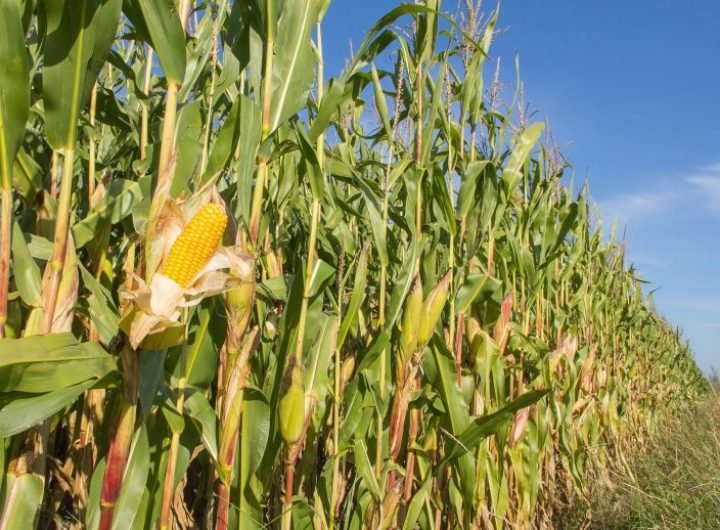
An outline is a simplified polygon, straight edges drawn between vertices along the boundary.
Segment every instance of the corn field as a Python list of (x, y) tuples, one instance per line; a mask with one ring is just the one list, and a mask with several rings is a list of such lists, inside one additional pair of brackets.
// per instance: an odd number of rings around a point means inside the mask
[(657, 314), (615, 234), (605, 234), (586, 187), (569, 182), (567, 164), (544, 129), (523, 112), (521, 92), (502, 91), (489, 47), (497, 34), (498, 12), (485, 14), (470, 0), (455, 14), (444, 13), (439, 0), (397, 5), (372, 26), (337, 78), (326, 77), (321, 24), (330, 0), (0, 0), (0, 438), (0, 530), (45, 529), (455, 529), (550, 528), (564, 498), (584, 494), (587, 472), (623, 460), (623, 450), (642, 443), (659, 418), (703, 396), (707, 385), (681, 335)]

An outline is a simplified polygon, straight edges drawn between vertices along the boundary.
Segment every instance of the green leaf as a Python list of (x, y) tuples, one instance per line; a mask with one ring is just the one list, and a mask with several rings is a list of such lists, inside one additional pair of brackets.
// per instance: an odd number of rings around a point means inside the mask
[(328, 90), (324, 95), (317, 113), (308, 134), (311, 141), (315, 142), (320, 135), (327, 127), (331, 119), (338, 111), (339, 107), (345, 99), (350, 96), (346, 92), (346, 87), (345, 83), (337, 79), (331, 79)]
[(118, 325), (119, 317), (117, 310), (112, 300), (112, 296), (88, 270), (81, 264), (79, 264), (80, 271), (82, 276), (84, 285), (88, 290), (90, 294), (86, 297), (90, 317), (98, 333), (100, 340), (105, 344), (109, 344), (119, 331)]
[(44, 491), (44, 480), (40, 475), (26, 473), (19, 476), (8, 474), (6, 502), (0, 521), (0, 527), (4, 530), (19, 530), (35, 528), (37, 514), (43, 499)]
[(503, 180), (506, 192), (512, 191), (521, 180), (523, 168), (527, 162), (532, 150), (539, 139), (545, 127), (544, 123), (536, 123), (525, 129), (517, 140), (509, 159), (503, 171)]
[(22, 24), (22, 14), (16, 1), (9, 0), (0, 2), (0, 189), (11, 190), (14, 161), (23, 139), (30, 105), (30, 85), (27, 56), (24, 43), (24, 32)]
[(403, 524), (403, 530), (413, 530), (414, 528), (423, 506), (428, 501), (432, 481), (426, 480), (413, 497), (408, 507), (405, 520)]
[(234, 152), (241, 134), (242, 128), (241, 113), (243, 109), (244, 96), (240, 96), (234, 102), (227, 117), (218, 131), (209, 159), (205, 177), (205, 181), (212, 180), (227, 168)]
[(151, 407), (158, 391), (160, 383), (165, 372), (164, 367), (167, 351), (165, 350), (154, 351), (150, 350), (144, 350), (140, 353), (139, 360), (139, 367), (141, 375), (139, 386), (139, 397), (143, 415), (146, 419), (150, 413)]
[(304, 0), (285, 0), (282, 4), (282, 12), (278, 21), (275, 46), (275, 59), (273, 64), (272, 99), (270, 126), (266, 134), (270, 134), (305, 105), (308, 94), (314, 82), (314, 56), (310, 35), (311, 29), (317, 21), (317, 2)]
[(458, 193), (458, 215), (461, 219), (466, 217), (473, 206), (476, 206), (476, 191), (480, 175), (489, 161), (485, 160), (484, 161), (474, 162), (468, 165), (464, 173)]
[(0, 437), (8, 437), (26, 430), (39, 423), (73, 403), (78, 396), (96, 384), (97, 380), (91, 379), (69, 387), (31, 397), (14, 398), (11, 402), (0, 409)]
[(193, 391), (185, 401), (184, 406), (184, 411), (191, 420), (194, 427), (198, 430), (203, 445), (213, 460), (217, 462), (218, 458), (217, 427), (217, 415), (205, 396), (201, 392)]
[(85, 523), (87, 530), (95, 530), (99, 527), (101, 507), (100, 502), (101, 490), (105, 473), (106, 461), (106, 457), (102, 456), (97, 463), (93, 471), (88, 490), (88, 507), (85, 519)]
[(303, 164), (308, 177), (312, 193), (313, 199), (319, 201), (323, 198), (325, 186), (325, 181), (323, 172), (320, 166), (317, 154), (314, 146), (310, 141), (302, 127), (295, 127), (300, 148), (303, 155)]
[(126, 530), (133, 527), (138, 522), (137, 518), (140, 505), (139, 501), (147, 487), (147, 481), (150, 468), (150, 450), (146, 428), (142, 423), (134, 435), (119, 495), (114, 509), (111, 530)]
[(219, 350), (224, 341), (227, 327), (225, 319), (219, 318), (217, 313), (218, 309), (212, 301), (207, 301), (196, 311), (197, 321), (190, 326), (187, 344), (183, 346), (184, 366), (178, 367), (185, 372), (177, 375), (186, 377), (188, 384), (205, 390), (212, 384), (217, 370)]
[(325, 315), (323, 316), (324, 321), (317, 336), (314, 341), (314, 345), (305, 359), (305, 385), (306, 395), (311, 395), (321, 403), (329, 391), (330, 381), (329, 372), (330, 359), (335, 349), (337, 338), (339, 321), (337, 317)]
[(51, 146), (57, 150), (74, 148), (80, 114), (113, 43), (120, 17), (122, 0), (53, 0), (45, 3), (47, 34), (43, 70), (43, 97), (45, 113), (47, 138)]
[(71, 227), (76, 246), (79, 249), (95, 237), (101, 226), (107, 223), (114, 224), (119, 222), (131, 213), (133, 209), (142, 199), (142, 195), (139, 184), (130, 180), (120, 179), (112, 182), (103, 198), (85, 218)]
[(344, 344), (347, 334), (359, 317), (359, 309), (366, 295), (366, 289), (368, 266), (367, 262), (368, 256), (368, 247), (366, 246), (362, 251), (359, 258), (355, 274), (352, 294), (348, 305), (345, 312), (337, 339), (337, 347), (340, 348)]
[[(469, 273), (465, 282), (459, 289), (456, 296), (455, 305), (456, 313), (467, 313), (482, 292), (490, 293), (494, 292), (496, 286), (492, 284), (492, 280), (486, 273)], [(485, 285), (490, 281), (491, 285)]]
[(186, 65), (186, 55), (185, 36), (174, 0), (128, 0), (125, 11), (133, 24), (141, 33), (145, 33), (145, 37), (156, 51), (165, 75), (169, 82), (181, 84), (184, 78)]
[(310, 280), (309, 297), (313, 298), (319, 294), (329, 280), (335, 277), (335, 269), (329, 264), (321, 259), (317, 259), (312, 270)]
[(42, 188), (43, 170), (35, 159), (33, 158), (21, 147), (16, 154), (12, 177), (13, 185), (19, 194), (29, 203), (34, 201), (38, 193)]
[[(450, 439), (466, 429), (469, 422), (468, 407), (456, 382), (454, 360), (442, 341), (436, 340), (431, 345), (433, 357), (426, 356), (429, 362), (434, 361), (437, 375), (433, 384), (439, 393), (447, 413), (452, 435)], [(471, 505), (475, 481), (474, 465), (472, 455), (466, 454), (460, 456), (452, 463), (459, 477), (460, 489), (465, 503), (468, 507)]]
[(240, 441), (240, 459), (239, 486), (241, 493), (240, 499), (238, 528), (262, 528), (261, 520), (262, 510), (259, 499), (263, 496), (258, 496), (253, 486), (263, 488), (263, 482), (252, 480), (261, 463), (267, 447), (270, 434), (271, 409), (264, 395), (260, 391), (245, 391)]
[(391, 122), (390, 121), (387, 103), (385, 96), (377, 70), (374, 64), (371, 65), (371, 71), (374, 91), (374, 95), (377, 111), (381, 118), (388, 140), (393, 137)]
[(456, 442), (452, 442), (443, 461), (445, 462), (465, 452), (470, 453), (476, 448), (480, 441), (499, 432), (513, 417), (514, 413), (535, 403), (549, 393), (549, 389), (526, 392), (500, 409), (494, 412), (475, 419), (459, 435)]
[(171, 190), (171, 196), (178, 196), (189, 191), (192, 179), (200, 169), (199, 164), (203, 141), (203, 129), (204, 125), (202, 114), (202, 100), (196, 100), (185, 105), (179, 110), (176, 128), (176, 163)]
[(365, 486), (373, 496), (376, 502), (380, 501), (382, 497), (382, 492), (375, 476), (374, 470), (369, 458), (365, 441), (361, 439), (356, 441), (354, 446), (355, 458), (355, 464)]
[(380, 198), (367, 182), (361, 177), (357, 177), (356, 182), (364, 196), (372, 231), (373, 236), (375, 240), (375, 247), (378, 253), (381, 263), (386, 266), (389, 264), (389, 259), (387, 247), (387, 227), (383, 221), (382, 210), (383, 206)]
[(24, 236), (17, 222), (13, 222), (12, 248), (13, 264), (13, 272), (16, 285), (24, 302), (30, 306), (35, 307), (39, 307), (41, 300), (41, 278), (40, 269), (31, 254)]
[(38, 336), (32, 336), (16, 339), (0, 339), (0, 392), (22, 392), (39, 393), (62, 389), (90, 380), (97, 381), (117, 370), (117, 361), (96, 343), (80, 343), (69, 333)]
[(403, 261), (402, 268), (395, 282), (389, 304), (387, 324), (387, 329), (392, 329), (399, 316), (402, 309), (403, 303), (412, 285), (415, 275), (415, 263), (419, 250), (417, 244), (412, 244)]
[(250, 212), (253, 187), (253, 179), (256, 166), (257, 153), (261, 138), (261, 113), (259, 105), (253, 100), (243, 95), (237, 96), (241, 103), (240, 116), (240, 136), (237, 151), (238, 156), (235, 167), (237, 175), (237, 204), (236, 215), (243, 218), (248, 222)]

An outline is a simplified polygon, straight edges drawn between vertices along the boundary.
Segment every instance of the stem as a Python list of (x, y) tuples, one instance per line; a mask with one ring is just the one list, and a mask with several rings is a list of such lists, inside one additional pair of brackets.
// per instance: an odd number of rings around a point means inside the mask
[(4, 188), (0, 191), (0, 296), (0, 338), (6, 337), (5, 326), (7, 319), (10, 267), (11, 235), (12, 219), (12, 191), (10, 187)]
[[(12, 223), (12, 162), (5, 157), (4, 152), (0, 159), (1, 163), (0, 168), (0, 220), (0, 339), (6, 337), (5, 326), (7, 319), (9, 288), (11, 245)], [(0, 145), (4, 146), (5, 140), (3, 134), (0, 130)]]
[[(169, 528), (170, 516), (170, 511), (175, 491), (174, 482), (179, 444), (180, 432), (173, 432), (168, 457), (168, 462), (165, 476), (160, 523), (160, 530), (166, 530)], [(178, 387), (178, 396), (176, 404), (176, 410), (182, 417), (185, 397), (184, 393), (186, 381), (184, 377), (179, 380)]]
[[(91, 138), (89, 142), (88, 180), (88, 202), (89, 208), (93, 208), (93, 197), (95, 190), (96, 153), (96, 143), (94, 138)], [(96, 122), (97, 92), (97, 80), (92, 89), (90, 102), (89, 117), (90, 125), (94, 128)]]
[(72, 190), (74, 155), (74, 149), (68, 147), (64, 154), (60, 196), (56, 218), (53, 253), (50, 263), (50, 276), (45, 307), (45, 333), (51, 333), (60, 282), (66, 258), (69, 227), (70, 210), (72, 197)]
[(57, 192), (58, 174), (58, 170), (60, 157), (60, 153), (55, 149), (52, 154), (51, 170), (50, 181), (50, 195), (54, 198), (52, 199), (57, 199)]
[(119, 495), (131, 446), (136, 416), (139, 380), (138, 361), (138, 353), (126, 347), (121, 354), (124, 371), (124, 394), (119, 397), (120, 401), (114, 434), (109, 447), (101, 492), (101, 517), (99, 530), (110, 530), (112, 523), (115, 504)]
[(191, 4), (190, 0), (181, 0), (180, 4), (179, 13), (181, 23), (183, 30), (183, 34), (186, 31), (189, 17), (190, 9), (190, 4)]
[[(161, 145), (159, 157), (158, 176), (158, 180), (156, 190), (166, 191), (169, 186), (172, 176), (168, 174), (168, 170), (174, 151), (174, 142), (177, 108), (179, 86), (176, 82), (168, 81), (168, 85), (163, 125), (161, 139)], [(155, 198), (163, 194), (161, 193), (156, 193)]]
[[(302, 349), (304, 338), (310, 294), (310, 287), (315, 258), (315, 248), (317, 233), (317, 228), (320, 210), (320, 200), (315, 198), (313, 200), (310, 238), (308, 248), (308, 257), (304, 285), (304, 292), (298, 326), (298, 333), (294, 353), (295, 362), (299, 364), (302, 362)], [(293, 455), (288, 458), (289, 462), (287, 467), (285, 501), (283, 514), (282, 525), (283, 530), (288, 530), (292, 527), (291, 512), (292, 493), (294, 480), (295, 460), (298, 456), (296, 451), (288, 445), (288, 452), (292, 451)]]
[[(265, 60), (265, 69), (263, 83), (262, 128), (261, 136), (263, 143), (270, 133), (270, 127), (272, 92), (272, 82), (273, 60), (275, 27), (274, 2), (266, 2), (266, 37)], [(262, 202), (263, 194), (268, 173), (267, 160), (265, 156), (260, 156), (258, 160), (258, 171), (252, 198), (249, 227), (250, 239), (253, 246), (257, 246), (260, 226)]]
[[(148, 100), (141, 100), (141, 121), (140, 144), (140, 159), (145, 160), (147, 156), (148, 135), (149, 111), (149, 104)], [(154, 50), (148, 46), (146, 59), (143, 88), (143, 92), (149, 100), (150, 95), (149, 95), (151, 80), (153, 56)]]
[(115, 435), (112, 440), (108, 452), (105, 474), (101, 494), (101, 511), (100, 530), (107, 530), (111, 528), (115, 505), (120, 491), (131, 444), (136, 411), (136, 406), (124, 400), (121, 404), (116, 425)]
[[(213, 20), (213, 54), (210, 87), (207, 104), (208, 108), (203, 146), (201, 157), (201, 169), (200, 174), (202, 177), (207, 169), (210, 134), (212, 129), (213, 107), (213, 103), (215, 91), (216, 74), (217, 62), (218, 58), (217, 51), (217, 20)], [(209, 16), (213, 16), (211, 10)]]
[(286, 463), (285, 489), (284, 496), (284, 501), (281, 524), (281, 530), (291, 530), (292, 526), (292, 501), (294, 485), (295, 465), (294, 460)]
[(294, 353), (295, 359), (299, 364), (302, 359), (302, 349), (304, 338), (309, 302), (312, 277), (315, 261), (315, 248), (317, 236), (318, 221), (320, 216), (320, 200), (314, 198), (312, 203), (311, 224), (310, 236), (308, 246), (308, 257), (305, 275), (304, 290), (300, 316), (298, 326), (298, 333)]
[[(340, 407), (342, 402), (340, 394), (341, 392), (341, 344), (337, 344), (334, 353), (334, 380), (333, 403), (333, 455), (332, 482), (330, 498), (329, 517), (329, 530), (334, 530), (335, 524), (335, 512), (338, 499), (336, 497), (338, 492), (340, 468), (339, 447), (340, 411)], [(339, 256), (341, 265), (339, 269), (338, 294), (338, 318), (343, 319), (343, 308), (342, 304), (345, 285), (345, 277), (343, 273), (344, 253)]]
[(230, 489), (222, 480), (218, 488), (218, 503), (215, 530), (227, 530), (229, 521), (229, 505)]
[[(381, 333), (384, 330), (386, 317), (385, 313), (386, 309), (387, 271), (387, 264), (382, 262), (380, 274), (380, 294), (378, 327)], [(376, 473), (379, 479), (381, 473), (383, 458), (383, 440), (384, 436), (383, 425), (383, 414), (379, 410), (376, 420), (377, 437), (376, 456)], [(389, 150), (387, 167), (385, 172), (383, 188), (383, 232), (387, 231), (389, 202), (388, 197), (389, 176), (391, 163), (392, 142)], [(380, 403), (384, 402), (385, 396), (385, 389), (387, 358), (387, 349), (383, 347), (380, 357), (379, 392)]]
[[(302, 362), (302, 350), (307, 320), (307, 315), (311, 290), (312, 275), (316, 257), (316, 246), (318, 226), (321, 210), (320, 197), (313, 195), (310, 232), (308, 244), (308, 253), (303, 290), (303, 297), (298, 325), (298, 331), (294, 354), (295, 361), (299, 366)], [(292, 526), (292, 499), (294, 484), (295, 463), (300, 451), (288, 446), (289, 455), (286, 467), (286, 484), (282, 523), (282, 530), (290, 530)], [(318, 48), (320, 57), (318, 67), (318, 108), (323, 94), (323, 74), (322, 47), (320, 24), (318, 23), (317, 27), (318, 39)], [(317, 140), (317, 154), (319, 164), (322, 172), (324, 160), (324, 136), (322, 133)]]
[[(421, 59), (417, 65), (416, 84), (416, 88), (417, 108), (418, 110), (416, 122), (416, 144), (415, 161), (418, 173), (418, 177), (416, 197), (416, 230), (417, 238), (420, 239), (422, 232), (422, 198), (423, 196), (422, 189), (424, 170), (422, 166), (423, 132), (423, 90), (424, 86), (423, 79), (423, 64)], [(416, 273), (420, 273), (420, 257), (418, 257), (416, 263)]]

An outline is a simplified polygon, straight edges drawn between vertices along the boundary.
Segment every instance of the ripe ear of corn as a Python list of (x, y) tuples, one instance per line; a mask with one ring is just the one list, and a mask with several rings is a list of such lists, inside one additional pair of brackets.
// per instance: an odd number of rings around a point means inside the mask
[(188, 286), (197, 273), (208, 263), (222, 236), (228, 221), (227, 216), (223, 208), (217, 204), (209, 204), (202, 207), (190, 221), (173, 245), (161, 272), (184, 288)]

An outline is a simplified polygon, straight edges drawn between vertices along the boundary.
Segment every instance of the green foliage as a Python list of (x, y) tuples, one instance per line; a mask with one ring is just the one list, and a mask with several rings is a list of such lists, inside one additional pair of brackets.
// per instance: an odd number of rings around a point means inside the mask
[[(626, 264), (623, 244), (602, 233), (589, 197), (566, 183), (563, 159), (544, 144), (544, 124), (516, 123), (497, 86), (483, 80), (498, 13), (479, 20), (469, 4), (462, 28), (433, 1), (398, 5), (378, 21), (344, 71), (337, 78), (325, 79), (320, 21), (329, 3), (303, 0), (228, 2), (104, 0), (21, 2), (0, 1), (0, 159), (4, 186), (1, 247), (9, 301), (0, 348), (0, 461), (3, 465), (0, 530), (55, 526), (108, 530), (116, 528), (526, 528), (552, 524), (557, 487), (584, 494), (591, 469), (605, 469), (618, 448), (641, 447), (662, 417), (702, 397), (707, 386), (681, 336), (654, 311), (635, 268)], [(231, 217), (221, 247), (189, 289), (177, 291), (159, 271), (167, 253), (193, 212), (209, 201), (221, 204)]]

